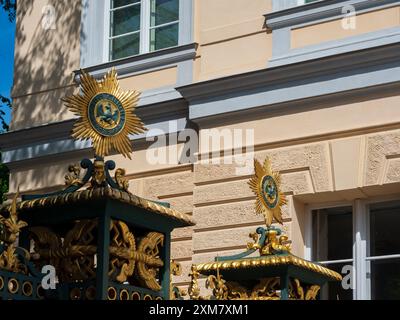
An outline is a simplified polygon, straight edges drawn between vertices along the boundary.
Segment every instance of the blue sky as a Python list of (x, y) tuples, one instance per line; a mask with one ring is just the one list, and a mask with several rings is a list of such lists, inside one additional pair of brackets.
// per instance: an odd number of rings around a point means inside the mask
[[(8, 19), (8, 15), (0, 7), (0, 94), (7, 97), (10, 97), (10, 93), (13, 80), (13, 72), (14, 50), (15, 24), (15, 22), (11, 23)], [(5, 110), (7, 113), (6, 117), (6, 121), (9, 122), (10, 120), (10, 110)]]

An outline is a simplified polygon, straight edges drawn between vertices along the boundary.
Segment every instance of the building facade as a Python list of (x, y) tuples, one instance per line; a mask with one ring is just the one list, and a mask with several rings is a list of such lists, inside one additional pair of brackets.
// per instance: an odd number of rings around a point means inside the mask
[(274, 170), (281, 172), (284, 191), (289, 201), (285, 207), (284, 228), (293, 242), (293, 254), (319, 262), (343, 274), (345, 283), (324, 288), (320, 297), (327, 299), (400, 299), (400, 242), (396, 236), (400, 219), (400, 0), (325, 0), (319, 1), (279, 0), (36, 0), (18, 2), (11, 132), (0, 136), (3, 161), (10, 169), (10, 197), (19, 189), (21, 193), (40, 193), (58, 190), (63, 185), (66, 168), (84, 157), (93, 157), (89, 141), (75, 141), (69, 136), (75, 119), (59, 99), (78, 91), (80, 68), (99, 78), (115, 66), (123, 89), (142, 91), (137, 112), (149, 130), (146, 134), (131, 137), (135, 152), (132, 161), (117, 155), (108, 157), (127, 169), (131, 192), (148, 199), (169, 202), (173, 208), (193, 216), (197, 226), (174, 231), (172, 245), (172, 257), (183, 265), (183, 274), (173, 280), (180, 287), (187, 288), (191, 264), (211, 261), (214, 257), (244, 251), (248, 235), (263, 223), (263, 217), (254, 213), (254, 196), (247, 183), (252, 174), (248, 169), (249, 159), (270, 157)]

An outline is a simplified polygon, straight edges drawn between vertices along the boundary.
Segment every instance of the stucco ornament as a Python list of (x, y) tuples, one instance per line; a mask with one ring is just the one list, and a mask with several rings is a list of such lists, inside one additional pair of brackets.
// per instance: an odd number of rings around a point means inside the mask
[(139, 100), (140, 93), (136, 91), (123, 91), (120, 87), (115, 69), (110, 70), (100, 82), (93, 77), (82, 70), (81, 73), (81, 89), (79, 93), (63, 99), (69, 110), (79, 117), (73, 128), (72, 137), (76, 139), (91, 139), (96, 155), (102, 157), (107, 156), (112, 149), (131, 159), (132, 146), (128, 135), (142, 133), (146, 130), (143, 123), (134, 113)]
[(270, 160), (266, 158), (263, 165), (258, 160), (254, 159), (254, 166), (255, 174), (248, 183), (251, 189), (257, 197), (255, 205), (256, 213), (264, 215), (267, 227), (271, 226), (273, 219), (283, 225), (282, 212), (282, 206), (287, 203), (285, 196), (281, 190), (281, 184), (280, 173), (272, 171)]

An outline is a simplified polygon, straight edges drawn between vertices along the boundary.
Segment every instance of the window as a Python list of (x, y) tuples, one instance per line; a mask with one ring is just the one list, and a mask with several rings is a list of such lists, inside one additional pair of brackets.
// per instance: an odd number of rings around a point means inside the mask
[(317, 209), (311, 210), (312, 231), (311, 244), (311, 259), (341, 273), (343, 266), (350, 266), (344, 276), (347, 275), (352, 266), (359, 266), (353, 270), (352, 279), (353, 285), (358, 278), (354, 291), (350, 288), (345, 288), (339, 283), (331, 283), (321, 288), (320, 299), (337, 299), (344, 300), (353, 298), (378, 300), (383, 299), (400, 299), (400, 239), (397, 234), (400, 223), (400, 201), (390, 202), (369, 203), (357, 200), (358, 205)]
[(400, 300), (400, 239), (398, 235), (400, 223), (400, 203), (389, 203), (375, 204), (370, 206), (369, 215), (369, 242), (367, 242), (367, 277), (371, 293), (371, 299), (376, 300), (384, 299), (386, 300), (391, 299)]
[[(353, 257), (352, 248), (353, 244), (352, 211), (352, 207), (340, 207), (336, 208), (322, 209), (312, 211), (313, 231), (313, 245), (312, 260), (313, 260), (339, 273), (340, 274), (344, 266), (353, 264)], [(320, 298), (330, 300), (351, 300), (353, 296), (352, 291), (342, 288), (341, 283), (333, 282), (321, 287)]]
[(106, 42), (108, 46), (108, 54), (109, 60), (114, 60), (167, 48), (177, 46), (179, 41), (179, 0), (109, 0), (109, 31), (108, 38)]

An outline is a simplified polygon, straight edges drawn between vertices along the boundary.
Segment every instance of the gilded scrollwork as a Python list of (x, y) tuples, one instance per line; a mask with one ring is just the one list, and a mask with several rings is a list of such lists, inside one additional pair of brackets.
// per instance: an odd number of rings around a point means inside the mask
[[(17, 199), (19, 195), (19, 192), (17, 192), (13, 199), (9, 212), (9, 217), (5, 218), (0, 215), (0, 224), (3, 226), (0, 239), (0, 264), (0, 269), (3, 269), (14, 272), (26, 272), (26, 267), (20, 261), (16, 252), (17, 248), (17, 244), (16, 243), (21, 229), (27, 227), (28, 224), (25, 221), (19, 220), (17, 209)], [(20, 248), (24, 252), (25, 258), (29, 260), (29, 253), (24, 250)], [(2, 241), (4, 245), (1, 245)]]
[(300, 300), (316, 300), (317, 297), (320, 290), (320, 286), (316, 285), (302, 285), (298, 279), (291, 279), (290, 283), (289, 284), (289, 299)]
[(120, 189), (125, 191), (128, 192), (129, 188), (129, 181), (126, 177), (125, 179), (126, 171), (126, 170), (121, 168), (117, 168), (119, 169), (116, 169), (114, 178), (116, 183)]
[(280, 298), (279, 289), (280, 291), (280, 282), (279, 278), (271, 278), (261, 279), (257, 285), (250, 289), (242, 285), (237, 282), (231, 281), (225, 281), (220, 274), (216, 276), (212, 275), (207, 278), (206, 287), (212, 289), (214, 298), (218, 300), (279, 300)]
[[(286, 253), (290, 253), (291, 249), (290, 241), (289, 241), (287, 236), (281, 234), (281, 230), (271, 227), (264, 229), (263, 234), (255, 233), (250, 233), (249, 236), (253, 241), (248, 243), (247, 246), (248, 250), (259, 250), (260, 255), (263, 256)], [(261, 240), (265, 233), (265, 241)]]
[(198, 284), (198, 280), (200, 275), (199, 271), (197, 270), (197, 266), (193, 264), (191, 267), (191, 271), (190, 271), (189, 275), (191, 278), (191, 282), (188, 289), (188, 293), (191, 300), (201, 300), (200, 293), (200, 288)]
[(65, 177), (65, 185), (68, 186), (82, 186), (83, 184), (81, 179), (80, 178), (80, 174), (81, 170), (80, 166), (75, 164), (76, 165), (69, 165), (68, 170), (69, 174), (66, 174)]
[(97, 158), (94, 162), (93, 167), (93, 174), (91, 182), (91, 188), (96, 188), (103, 187), (107, 185), (106, 180), (105, 164), (103, 160), (99, 160)]
[(114, 219), (111, 223), (110, 238), (110, 267), (109, 274), (111, 278), (123, 284), (129, 277), (133, 275), (135, 266), (135, 259), (136, 247), (135, 238), (132, 232), (130, 232), (129, 228), (124, 222), (120, 221), (114, 221)]
[(206, 283), (206, 288), (208, 289), (212, 289), (214, 297), (218, 300), (227, 300), (228, 298), (229, 293), (228, 288), (226, 284), (226, 282), (218, 273), (217, 276), (211, 275), (207, 278)]
[(279, 236), (279, 231), (274, 229), (269, 229), (267, 232), (267, 237), (266, 241), (265, 246), (261, 248), (261, 255), (271, 255), (279, 253), (283, 253), (285, 252), (290, 253), (291, 249), (290, 245), (288, 242), (288, 237), (284, 235)]
[(182, 268), (181, 264), (173, 260), (171, 260), (170, 267), (170, 299), (173, 300), (178, 300), (183, 298), (183, 297), (187, 296), (188, 292), (180, 288), (173, 286), (172, 281), (173, 283), (173, 276), (181, 276), (182, 274)]
[[(138, 246), (139, 253), (142, 253), (143, 257), (138, 257), (137, 267), (136, 272), (138, 282), (145, 287), (152, 290), (157, 291), (161, 290), (161, 286), (158, 279), (159, 278), (160, 264), (156, 262), (161, 262), (161, 266), (163, 261), (159, 258), (162, 246), (163, 247), (164, 242), (164, 235), (160, 233), (154, 232), (149, 232), (146, 236), (142, 238)], [(151, 259), (143, 259), (148, 257)]]
[[(75, 222), (73, 228), (63, 237), (46, 227), (34, 227), (30, 229), (30, 236), (34, 243), (32, 257), (36, 264), (40, 267), (46, 264), (52, 264), (56, 269), (60, 280), (69, 282), (92, 279), (96, 276), (95, 257), (97, 250), (96, 238), (97, 234), (97, 220), (80, 220)], [(130, 230), (127, 224), (121, 221), (112, 220), (110, 225), (109, 268), (109, 279), (122, 283), (128, 282), (130, 283), (137, 282), (149, 289), (159, 291), (161, 287), (158, 278), (159, 269), (165, 264), (160, 257), (164, 236), (156, 232), (150, 232), (142, 238), (137, 248), (134, 235)]]
[(95, 230), (97, 226), (97, 221), (82, 220), (76, 221), (73, 227), (65, 236), (63, 242), (59, 235), (48, 228), (42, 227), (34, 227), (30, 229), (30, 236), (34, 243), (34, 252), (32, 256), (38, 266), (42, 266), (48, 264), (52, 265), (56, 268), (58, 277), (63, 281), (85, 280), (95, 277), (95, 256), (97, 248), (95, 241)]

